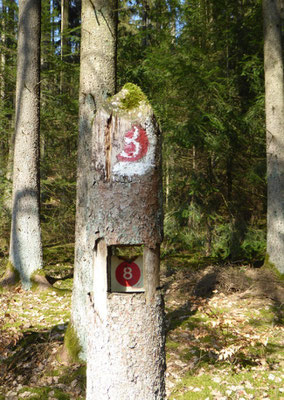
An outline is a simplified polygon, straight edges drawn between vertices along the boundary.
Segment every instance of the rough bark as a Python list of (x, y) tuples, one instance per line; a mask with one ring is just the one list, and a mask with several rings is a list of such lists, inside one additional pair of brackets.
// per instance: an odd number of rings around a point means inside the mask
[(16, 100), (15, 135), (14, 162), (13, 174), (12, 219), (10, 247), (10, 260), (14, 267), (19, 271), (23, 285), (27, 288), (31, 285), (31, 275), (38, 269), (42, 267), (42, 251), (39, 212), (39, 130), (40, 60), (40, 0), (19, 0), (19, 9), (17, 67)]
[(283, 67), (283, 51), (281, 37), (281, 18), (280, 1), (274, 0), (263, 0), (264, 41), (265, 93), (266, 132), (267, 138), (267, 195), (268, 199), (267, 212), (267, 254), (270, 262), (282, 273), (284, 273), (284, 199), (284, 96)]
[[(126, 102), (132, 104), (131, 96), (137, 96), (140, 90), (132, 85), (126, 85), (121, 92), (104, 104), (104, 108), (98, 110), (94, 118), (92, 133), (92, 153), (89, 174), (86, 178), (89, 183), (89, 224), (93, 229), (93, 241), (94, 245), (92, 271), (93, 275), (88, 312), (89, 329), (87, 359), (87, 399), (91, 400), (139, 398), (141, 400), (161, 400), (165, 398), (164, 373), (165, 369), (163, 301), (159, 287), (159, 247), (163, 235), (162, 228), (161, 147), (160, 132), (151, 108), (147, 101), (142, 98), (135, 106), (125, 107)], [(143, 293), (132, 292), (124, 293), (112, 292), (109, 282), (110, 251), (117, 246), (143, 245)]]
[(90, 324), (89, 328), (92, 333), (89, 337), (89, 351), (93, 356), (88, 357), (87, 374), (87, 400), (126, 400), (130, 399), (149, 400), (160, 400), (165, 398), (164, 375), (165, 369), (163, 307), (163, 301), (161, 295), (157, 292), (155, 299), (151, 304), (147, 304), (144, 293), (126, 294), (111, 293), (107, 299), (107, 315), (98, 315), (96, 310), (90, 309)]
[(80, 357), (86, 360), (86, 340), (87, 330), (86, 309), (87, 293), (91, 291), (92, 285), (92, 274), (93, 252), (95, 243), (94, 230), (89, 217), (92, 209), (90, 203), (89, 192), (94, 182), (88, 180), (90, 176), (90, 162), (92, 151), (92, 127), (96, 110), (107, 97), (115, 93), (116, 57), (116, 20), (117, 0), (99, 1), (82, 0), (82, 25), (81, 48), (80, 81), (80, 95), (78, 161), (77, 192), (76, 221), (75, 256), (74, 284), (72, 298), (71, 324), (77, 337), (81, 348)]

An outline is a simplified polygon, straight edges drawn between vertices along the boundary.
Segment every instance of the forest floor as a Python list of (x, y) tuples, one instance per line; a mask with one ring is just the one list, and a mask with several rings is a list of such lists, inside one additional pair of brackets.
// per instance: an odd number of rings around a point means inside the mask
[[(167, 395), (168, 400), (188, 399), (221, 400), (240, 399), (284, 399), (284, 334), (283, 315), (284, 287), (283, 282), (270, 271), (243, 265), (219, 265), (202, 260), (193, 262), (189, 257), (167, 257), (162, 264), (162, 282), (165, 293), (167, 339), (166, 343), (167, 363), (166, 379)], [(71, 291), (67, 290), (72, 287), (72, 266), (67, 264), (48, 265), (46, 272), (59, 290), (52, 290), (36, 292), (24, 291), (19, 287), (0, 292), (0, 399), (37, 399), (41, 400), (66, 399), (85, 399), (85, 367), (82, 363), (66, 366), (57, 361), (56, 355), (62, 344), (70, 313)]]

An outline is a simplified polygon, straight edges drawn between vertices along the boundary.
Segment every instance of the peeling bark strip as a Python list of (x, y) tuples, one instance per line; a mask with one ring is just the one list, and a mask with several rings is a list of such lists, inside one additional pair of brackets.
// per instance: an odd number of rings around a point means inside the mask
[(163, 298), (159, 289), (160, 244), (163, 236), (162, 227), (161, 144), (160, 132), (151, 107), (141, 91), (136, 86), (128, 84), (122, 91), (107, 102), (97, 111), (93, 121), (90, 146), (91, 156), (87, 179), (89, 187), (88, 194), (89, 217), (88, 226), (92, 227), (94, 249), (92, 287), (88, 311), (87, 390), (87, 400), (127, 400), (136, 398), (140, 400), (165, 400), (165, 339)]

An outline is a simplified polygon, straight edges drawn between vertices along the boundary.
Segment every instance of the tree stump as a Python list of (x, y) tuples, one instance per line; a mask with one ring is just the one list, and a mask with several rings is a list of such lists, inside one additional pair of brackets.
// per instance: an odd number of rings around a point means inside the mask
[(106, 400), (126, 400), (134, 398), (141, 400), (160, 400), (165, 398), (165, 384), (164, 380), (165, 362), (165, 342), (163, 298), (159, 286), (159, 252), (162, 234), (161, 138), (159, 128), (149, 103), (139, 88), (129, 83), (121, 92), (109, 100), (94, 116), (92, 135), (91, 175), (93, 180), (92, 188), (89, 192), (90, 226), (92, 226), (94, 255), (93, 270), (93, 287), (91, 292), (88, 313), (89, 329), (87, 355), (87, 399)]

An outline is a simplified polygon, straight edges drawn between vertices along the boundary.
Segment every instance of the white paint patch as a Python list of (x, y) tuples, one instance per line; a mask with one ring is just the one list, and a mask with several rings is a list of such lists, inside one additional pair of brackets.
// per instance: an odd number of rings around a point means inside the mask
[(148, 139), (149, 144), (147, 154), (141, 159), (135, 162), (131, 161), (120, 161), (114, 164), (113, 169), (112, 167), (112, 172), (114, 176), (124, 176), (143, 175), (147, 173), (150, 169), (154, 168), (155, 164), (155, 152), (157, 143), (157, 139), (154, 128), (151, 118), (147, 118), (145, 122), (145, 129)]
[(94, 253), (94, 264), (93, 269), (94, 267), (93, 284), (93, 295), (94, 307), (97, 314), (103, 321), (107, 315), (107, 248), (106, 244), (104, 240), (100, 240), (97, 245), (97, 249)]

